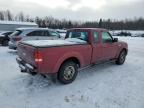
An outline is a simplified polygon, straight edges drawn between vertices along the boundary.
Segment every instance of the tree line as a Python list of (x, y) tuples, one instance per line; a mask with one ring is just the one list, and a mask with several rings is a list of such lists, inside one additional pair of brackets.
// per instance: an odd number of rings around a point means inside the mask
[(64, 19), (58, 19), (51, 16), (40, 17), (36, 16), (37, 17), (33, 18), (28, 15), (26, 15), (22, 12), (20, 12), (16, 15), (12, 14), (10, 10), (5, 10), (7, 11), (0, 11), (0, 20), (15, 21), (29, 22), (33, 22), (37, 23), (39, 27), (46, 27), (56, 29), (61, 29), (65, 28), (66, 29), (78, 27), (87, 28), (87, 27), (91, 28), (95, 28), (99, 27), (108, 29), (113, 30), (144, 30), (144, 18), (140, 17), (140, 18), (127, 19), (123, 20), (118, 20), (106, 19), (102, 19), (94, 21), (75, 21)]

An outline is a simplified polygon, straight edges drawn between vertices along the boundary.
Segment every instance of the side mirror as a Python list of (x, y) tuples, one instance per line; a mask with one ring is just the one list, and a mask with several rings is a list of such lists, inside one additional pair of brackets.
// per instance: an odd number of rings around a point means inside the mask
[(118, 42), (118, 38), (114, 38), (113, 41), (114, 42)]

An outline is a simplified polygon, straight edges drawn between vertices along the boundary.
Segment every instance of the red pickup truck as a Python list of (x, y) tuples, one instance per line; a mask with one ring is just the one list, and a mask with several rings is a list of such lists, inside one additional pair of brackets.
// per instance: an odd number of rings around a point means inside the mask
[(44, 75), (50, 74), (54, 74), (57, 75), (57, 78), (61, 83), (66, 84), (70, 83), (75, 80), (79, 68), (82, 68), (92, 64), (95, 64), (106, 61), (114, 60), (116, 64), (120, 65), (124, 63), (128, 51), (128, 47), (127, 43), (119, 41), (118, 42), (118, 38), (113, 38), (110, 34), (106, 29), (96, 28), (75, 28), (67, 31), (66, 38), (65, 40), (42, 40), (24, 41), (19, 43), (18, 46), (18, 56), (20, 56), (16, 59), (22, 72), (33, 74), (33, 75), (38, 73)]

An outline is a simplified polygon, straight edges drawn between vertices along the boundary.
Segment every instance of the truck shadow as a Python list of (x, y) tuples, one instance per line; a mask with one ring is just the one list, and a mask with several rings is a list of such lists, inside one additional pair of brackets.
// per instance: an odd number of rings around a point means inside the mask
[[(109, 62), (107, 63), (99, 64), (93, 65), (89, 67), (82, 70), (80, 70), (80, 73), (84, 74), (82, 73), (89, 74), (91, 71), (91, 73), (96, 72), (97, 73), (107, 70), (108, 70), (114, 67), (117, 67), (117, 64), (116, 66), (114, 62)], [(110, 72), (111, 71), (109, 71), (109, 72)], [(108, 71), (107, 71), (107, 72), (108, 72)]]
[[(117, 66), (118, 65), (115, 65), (112, 61), (111, 63), (107, 63), (95, 65), (85, 69), (79, 71), (79, 73), (75, 81), (69, 85), (72, 85), (76, 83), (81, 83), (81, 81), (85, 81), (86, 77), (87, 79), (91, 79), (91, 78), (100, 74), (109, 73), (116, 72), (114, 71)], [(50, 86), (63, 86), (63, 84), (59, 83), (60, 82), (56, 80), (56, 82), (53, 82), (50, 76), (47, 76), (47, 78), (42, 77), (44, 76), (39, 75), (33, 76), (29, 75), (25, 77), (27, 77), (26, 84), (27, 82), (27, 87), (29, 86), (33, 86), (37, 88), (46, 88)]]
[[(36, 93), (42, 93), (41, 95), (45, 94), (46, 93), (48, 95), (52, 92), (54, 96), (55, 95), (53, 91), (58, 91), (62, 92), (66, 89), (72, 88), (74, 91), (78, 91), (81, 90), (81, 87), (85, 88), (86, 90), (89, 86), (90, 88), (90, 83), (94, 84), (92, 85), (96, 85), (99, 83), (99, 79), (103, 79), (109, 76), (109, 74), (112, 74), (116, 71), (112, 71), (116, 69), (117, 66), (112, 63), (105, 63), (107, 64), (102, 64), (93, 66), (89, 68), (80, 71), (80, 72), (78, 76), (74, 82), (70, 84), (66, 85), (61, 84), (57, 81), (56, 83), (53, 82), (50, 77), (45, 78), (40, 75), (33, 76), (26, 74), (20, 74), (13, 78), (13, 79), (6, 81), (3, 85), (4, 90), (6, 88), (7, 88), (6, 92), (11, 96), (13, 97), (13, 93), (11, 92), (14, 92), (14, 94), (20, 94), (22, 93), (27, 95), (28, 96), (39, 95)], [(67, 92), (71, 93), (71, 91), (67, 90)], [(85, 86), (82, 86), (83, 85)]]
[(80, 70), (79, 75), (78, 77), (80, 78), (77, 78), (82, 80), (84, 77), (84, 79), (87, 78), (91, 78), (92, 76), (96, 76), (100, 74), (108, 73), (112, 73), (116, 71), (113, 71), (119, 66), (115, 65), (115, 63), (114, 62), (111, 62), (107, 63), (94, 65), (82, 70)]

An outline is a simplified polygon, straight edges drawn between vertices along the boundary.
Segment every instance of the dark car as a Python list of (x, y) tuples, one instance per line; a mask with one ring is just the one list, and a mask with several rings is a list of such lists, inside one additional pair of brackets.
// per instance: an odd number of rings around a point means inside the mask
[(141, 37), (144, 37), (144, 34), (142, 34)]
[(12, 31), (2, 31), (4, 32), (0, 32), (0, 44), (3, 46), (8, 46), (8, 45), (9, 39), (10, 41), (9, 35), (13, 33)]
[(131, 33), (129, 32), (125, 32), (121, 31), (118, 35), (117, 33), (117, 36), (131, 36)]

